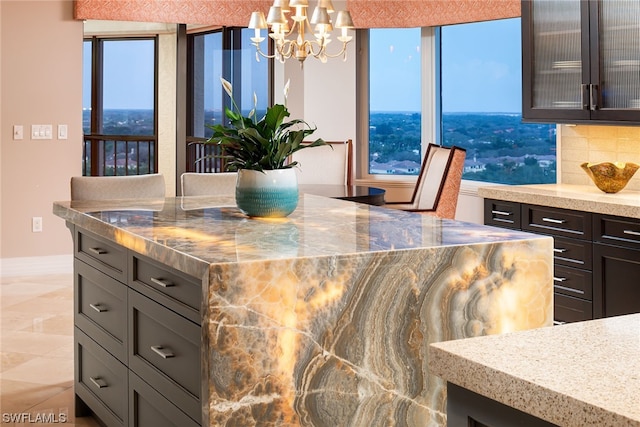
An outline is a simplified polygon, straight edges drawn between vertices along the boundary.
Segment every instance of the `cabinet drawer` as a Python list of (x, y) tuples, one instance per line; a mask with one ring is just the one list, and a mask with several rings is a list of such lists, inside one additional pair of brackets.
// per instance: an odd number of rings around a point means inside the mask
[(591, 213), (555, 208), (524, 204), (522, 206), (522, 229), (534, 232), (587, 240), (591, 240)]
[(126, 284), (126, 257), (127, 249), (121, 246), (83, 230), (76, 229), (75, 234), (75, 256), (90, 265), (94, 266), (99, 270), (120, 281)]
[(594, 240), (599, 242), (606, 243), (638, 249), (640, 249), (640, 220), (629, 218), (616, 217), (597, 214), (593, 218)]
[(574, 239), (570, 239), (558, 237), (554, 237), (554, 264), (579, 268), (587, 270), (592, 270), (592, 243)]
[(76, 344), (75, 351), (75, 392), (106, 425), (113, 426), (127, 426), (128, 406), (127, 400), (128, 380), (128, 372), (127, 368), (90, 338), (77, 328), (75, 328), (75, 340)]
[(556, 293), (554, 293), (554, 321), (557, 323), (564, 323), (581, 321), (593, 319), (593, 305), (591, 301), (572, 297)]
[(125, 285), (106, 275), (75, 258), (74, 263), (74, 323), (81, 329), (121, 361), (126, 364), (126, 343), (127, 289)]
[(201, 379), (200, 352), (201, 330), (199, 326), (133, 290), (129, 289), (128, 301), (129, 305), (129, 367), (148, 383), (193, 418), (198, 419), (201, 411), (199, 400), (201, 392)]
[(592, 300), (592, 273), (588, 271), (556, 265), (554, 267), (554, 293), (590, 300)]
[(131, 372), (129, 375), (129, 399), (131, 403), (129, 407), (129, 418), (131, 427), (156, 427), (160, 426), (167, 427), (196, 427), (201, 425), (200, 421), (196, 422), (187, 416), (174, 405), (141, 379), (135, 374)]
[(489, 225), (509, 228), (520, 229), (521, 225), (521, 215), (520, 204), (516, 202), (512, 202), (489, 199), (485, 199), (484, 204), (484, 221), (485, 225)]
[(200, 310), (202, 295), (202, 285), (200, 280), (169, 268), (140, 255), (135, 254), (130, 257), (129, 276), (129, 285), (133, 288), (195, 322), (200, 323)]

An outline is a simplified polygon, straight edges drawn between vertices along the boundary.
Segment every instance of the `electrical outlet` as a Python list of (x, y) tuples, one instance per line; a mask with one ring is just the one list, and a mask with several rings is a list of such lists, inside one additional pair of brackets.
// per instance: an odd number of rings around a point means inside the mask
[(43, 217), (33, 217), (32, 220), (32, 232), (42, 232), (43, 227), (42, 218)]

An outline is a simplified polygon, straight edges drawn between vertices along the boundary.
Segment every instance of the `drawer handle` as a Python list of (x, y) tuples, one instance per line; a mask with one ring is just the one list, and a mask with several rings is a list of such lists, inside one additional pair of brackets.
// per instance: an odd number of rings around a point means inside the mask
[(561, 277), (555, 277), (554, 275), (553, 279), (554, 281), (559, 282), (563, 282), (567, 280), (567, 278)]
[(552, 218), (544, 217), (543, 216), (542, 221), (557, 224), (563, 224), (567, 221), (565, 220), (556, 219)]
[(174, 287), (175, 285), (174, 283), (161, 278), (156, 278), (152, 277), (150, 278), (151, 282), (152, 282), (162, 287), (166, 288), (170, 287)]
[(106, 388), (107, 386), (107, 384), (99, 377), (89, 377), (90, 381), (98, 388)]
[(162, 347), (164, 346), (150, 346), (151, 350), (165, 359), (174, 357), (174, 354), (169, 350)]
[(640, 232), (631, 230), (624, 230), (623, 233), (635, 236), (640, 236)]
[(99, 248), (89, 248), (89, 251), (97, 255), (100, 255), (107, 254), (107, 252), (105, 249)]
[(108, 311), (107, 309), (100, 306), (100, 304), (89, 304), (90, 307), (96, 311), (100, 313)]
[(567, 251), (567, 249), (563, 248), (553, 248), (553, 252), (556, 253), (563, 253)]
[(559, 321), (554, 320), (553, 323), (554, 326), (563, 325), (567, 322)]
[(554, 285), (554, 289), (555, 288), (571, 292), (579, 294), (584, 295), (585, 292), (581, 290), (576, 289), (563, 286), (559, 285)]
[(502, 211), (496, 210), (491, 210), (492, 214), (498, 215), (509, 216), (513, 215), (513, 212)]

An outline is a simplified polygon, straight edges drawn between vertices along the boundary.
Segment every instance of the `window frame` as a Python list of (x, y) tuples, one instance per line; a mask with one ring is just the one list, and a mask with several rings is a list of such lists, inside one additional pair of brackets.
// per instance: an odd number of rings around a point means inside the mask
[[(369, 29), (358, 29), (356, 39), (356, 49), (359, 56), (356, 62), (356, 73), (359, 83), (356, 89), (357, 102), (356, 117), (358, 125), (356, 135), (359, 142), (356, 166), (356, 175), (358, 179), (370, 181), (393, 182), (416, 182), (418, 176), (373, 174), (369, 173), (369, 70)], [(436, 124), (436, 109), (440, 105), (436, 90), (437, 75), (436, 62), (437, 44), (436, 35), (437, 27), (422, 27), (420, 39), (422, 79), (421, 92), (421, 159), (430, 141), (435, 141), (438, 130)], [(430, 111), (434, 114), (425, 114), (424, 111)]]
[[(87, 138), (91, 143), (90, 171), (92, 176), (103, 176), (105, 171), (100, 166), (101, 151), (97, 147), (101, 144), (99, 138), (110, 136), (103, 134), (104, 106), (104, 42), (121, 41), (136, 41), (147, 40), (153, 42), (154, 57), (153, 64), (154, 69), (153, 76), (153, 91), (154, 95), (153, 108), (153, 135), (112, 135), (116, 137), (125, 137), (125, 141), (130, 139), (133, 141), (138, 139), (154, 143), (154, 160), (153, 165), (149, 165), (149, 173), (156, 173), (158, 169), (158, 122), (159, 106), (158, 102), (159, 88), (158, 76), (159, 72), (159, 36), (155, 35), (133, 36), (101, 36), (95, 35), (83, 38), (83, 43), (91, 42), (91, 106), (89, 133), (85, 134), (83, 128), (84, 150), (86, 150)], [(86, 156), (83, 156), (83, 175), (87, 174)], [(117, 168), (114, 164), (114, 173), (117, 173)]]
[[(198, 172), (220, 172), (224, 170), (224, 163), (219, 159), (210, 157), (200, 165), (192, 166), (196, 158), (215, 155), (215, 147), (211, 145), (205, 146), (206, 137), (195, 136), (196, 116), (200, 117), (200, 113), (195, 111), (196, 101), (194, 96), (196, 75), (194, 63), (196, 57), (195, 38), (217, 33), (221, 33), (222, 55), (222, 77), (233, 84), (234, 92), (241, 92), (242, 78), (242, 58), (240, 53), (244, 47), (242, 43), (242, 31), (251, 31), (243, 27), (218, 27), (197, 31), (187, 31), (186, 36), (186, 117), (184, 130), (186, 147), (185, 171)], [(260, 58), (267, 62), (267, 94), (266, 107), (273, 105), (274, 93), (274, 59)], [(232, 107), (230, 99), (223, 90), (220, 91), (222, 109)], [(269, 40), (268, 51), (271, 55), (273, 43)], [(238, 50), (238, 55), (233, 53)]]
[[(422, 69), (421, 102), (421, 160), (425, 152), (425, 146), (431, 141), (439, 145), (443, 143), (442, 98), (441, 76), (442, 71), (441, 54), (441, 27), (421, 27), (421, 65)], [(379, 183), (389, 183), (393, 186), (415, 184), (418, 176), (401, 175), (369, 174), (369, 83), (369, 29), (362, 29), (357, 32), (356, 44), (359, 56), (356, 62), (356, 73), (359, 83), (356, 90), (357, 102), (357, 137), (358, 143), (356, 167), (356, 178), (362, 182)], [(477, 194), (477, 188), (488, 185), (502, 185), (496, 182), (462, 179), (462, 191), (471, 194)], [(560, 158), (556, 155), (556, 176), (559, 176)], [(556, 137), (556, 153), (558, 153), (558, 142)]]

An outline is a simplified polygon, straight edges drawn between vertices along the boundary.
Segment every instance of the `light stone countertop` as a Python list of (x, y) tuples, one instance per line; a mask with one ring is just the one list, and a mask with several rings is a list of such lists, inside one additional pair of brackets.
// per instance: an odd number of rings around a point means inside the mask
[(479, 187), (478, 192), (479, 196), (486, 198), (560, 208), (619, 216), (640, 219), (640, 192), (624, 189), (618, 193), (608, 194), (603, 192), (593, 185), (547, 184), (538, 184), (536, 185), (505, 185), (485, 187)]
[(640, 426), (640, 314), (628, 315), (505, 334), (436, 343), (429, 347), (429, 368), (431, 372), (450, 382), (519, 410), (561, 426), (574, 427), (596, 426), (609, 427)]

